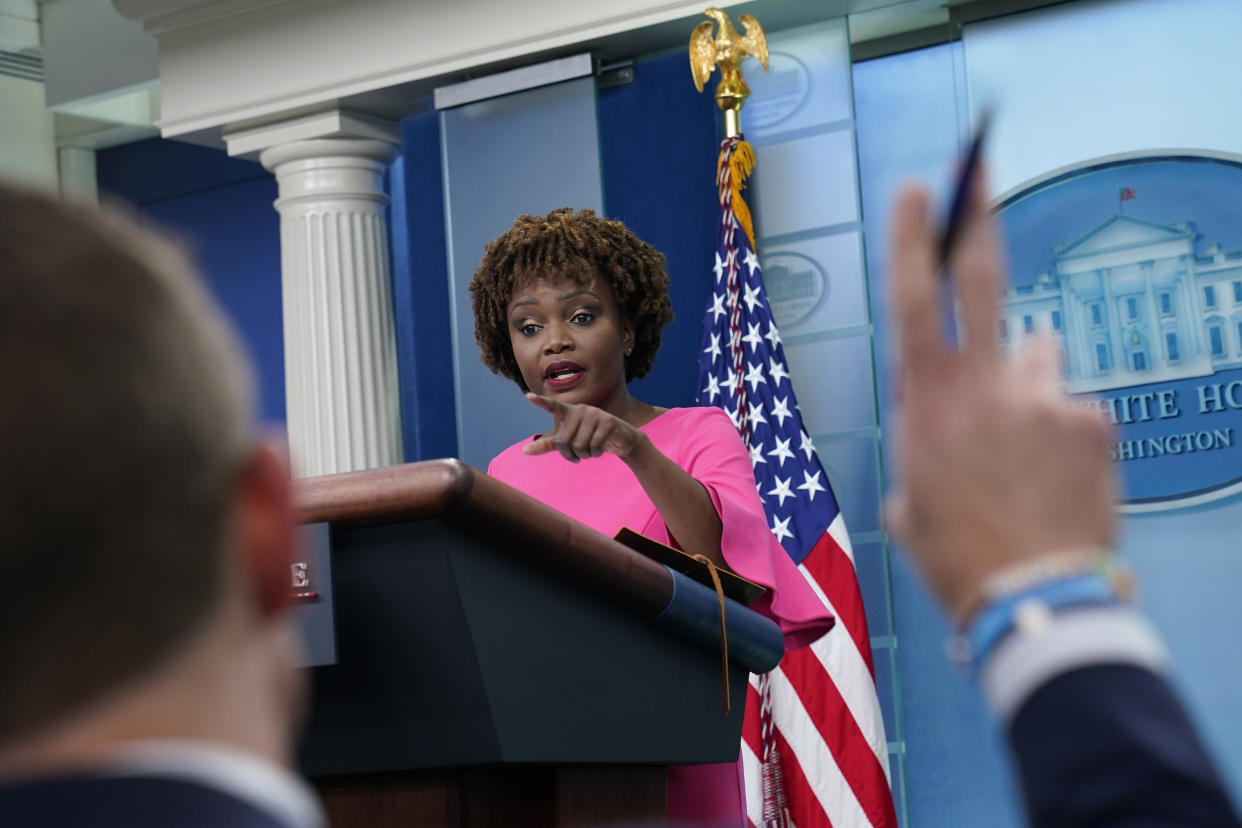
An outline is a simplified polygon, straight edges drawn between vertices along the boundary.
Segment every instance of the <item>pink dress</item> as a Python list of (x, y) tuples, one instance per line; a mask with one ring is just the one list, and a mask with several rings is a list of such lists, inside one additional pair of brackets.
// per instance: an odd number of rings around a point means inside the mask
[[(768, 588), (768, 594), (750, 608), (775, 620), (784, 632), (788, 649), (807, 645), (825, 633), (834, 621), (768, 528), (747, 451), (731, 419), (717, 407), (672, 408), (641, 427), (658, 449), (705, 486), (722, 522), (722, 554), (733, 571)], [(529, 439), (511, 446), (492, 460), (487, 473), (610, 537), (624, 526), (669, 545), (675, 545), (658, 511), (625, 463), (611, 453), (575, 464), (567, 461), (556, 451), (530, 457), (521, 452)], [(745, 825), (744, 793), (739, 762), (670, 768), (668, 786), (670, 824), (728, 826)]]

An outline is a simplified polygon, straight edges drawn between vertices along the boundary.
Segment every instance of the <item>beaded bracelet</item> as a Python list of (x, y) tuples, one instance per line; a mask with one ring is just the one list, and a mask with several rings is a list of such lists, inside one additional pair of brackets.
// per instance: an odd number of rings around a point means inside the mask
[(1129, 599), (1133, 597), (1135, 585), (1132, 573), (1121, 563), (1110, 548), (1088, 548), (1044, 555), (1004, 568), (986, 578), (982, 587), (984, 604), (993, 603), (1041, 582), (1079, 574), (1096, 573), (1109, 580), (1122, 598)]
[(995, 648), (1005, 637), (1016, 630), (1035, 632), (1047, 625), (1057, 612), (1078, 608), (1113, 605), (1132, 598), (1135, 588), (1134, 576), (1105, 549), (1046, 556), (1005, 569), (988, 578), (982, 589), (986, 603), (949, 643), (949, 655), (954, 662), (977, 671)]

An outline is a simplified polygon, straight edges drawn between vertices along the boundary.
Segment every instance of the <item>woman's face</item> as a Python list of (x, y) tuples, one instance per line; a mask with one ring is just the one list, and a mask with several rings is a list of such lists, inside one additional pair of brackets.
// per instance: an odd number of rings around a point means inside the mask
[(541, 280), (517, 288), (507, 307), (510, 339), (516, 361), (526, 384), (532, 392), (570, 403), (583, 403), (593, 405), (619, 416), (628, 397), (625, 385), (625, 355), (634, 343), (634, 326), (629, 320), (622, 320), (608, 286), (598, 277), (581, 284), (568, 276), (553, 281)]

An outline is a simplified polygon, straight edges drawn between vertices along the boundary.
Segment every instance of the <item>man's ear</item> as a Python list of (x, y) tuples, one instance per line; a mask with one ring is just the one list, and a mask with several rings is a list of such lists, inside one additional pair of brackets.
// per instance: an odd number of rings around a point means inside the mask
[(294, 526), (290, 474), (283, 454), (270, 445), (260, 444), (251, 453), (241, 470), (237, 500), (237, 524), (243, 576), (248, 582), (248, 592), (256, 597), (258, 614), (265, 617), (278, 613), (292, 602), (292, 566), (299, 554), (300, 537)]

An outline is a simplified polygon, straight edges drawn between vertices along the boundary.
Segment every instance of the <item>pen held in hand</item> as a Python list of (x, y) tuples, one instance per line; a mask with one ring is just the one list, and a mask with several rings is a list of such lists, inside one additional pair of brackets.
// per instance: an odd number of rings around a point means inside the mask
[(944, 230), (938, 245), (937, 258), (939, 270), (943, 276), (946, 272), (946, 265), (961, 232), (966, 216), (971, 190), (977, 178), (982, 159), (982, 147), (991, 121), (992, 109), (987, 106), (981, 113), (967, 154), (960, 169)]

